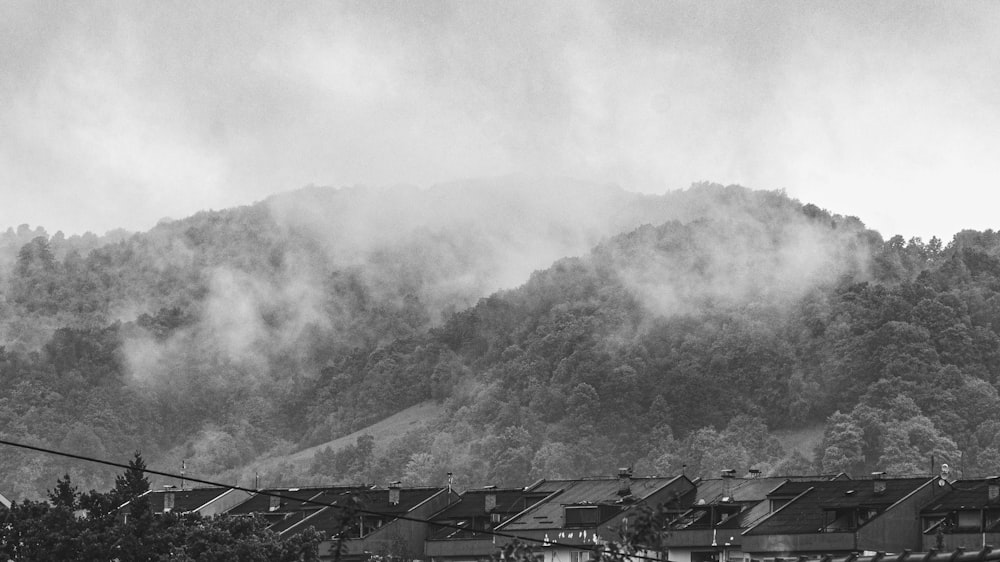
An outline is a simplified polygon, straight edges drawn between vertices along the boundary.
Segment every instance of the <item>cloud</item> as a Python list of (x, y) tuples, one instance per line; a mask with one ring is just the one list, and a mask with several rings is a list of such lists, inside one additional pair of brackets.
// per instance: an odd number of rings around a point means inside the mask
[[(883, 230), (945, 235), (963, 226), (984, 228), (993, 218), (952, 199), (976, 197), (997, 178), (1000, 73), (989, 56), (999, 45), (1000, 10), (989, 4), (840, 3), (828, 6), (751, 2), (353, 3), (176, 3), (112, 5), (3, 4), (0, 45), (10, 56), (0, 63), (0, 91), (9, 102), (0, 111), (0, 176), (6, 204), (0, 224), (43, 223), (50, 230), (146, 229), (165, 215), (183, 217), (200, 209), (234, 206), (308, 184), (428, 185), (453, 179), (528, 172), (618, 183), (633, 190), (660, 192), (703, 180), (787, 190), (794, 196), (846, 214), (856, 214)], [(895, 198), (904, 188), (912, 197)]]

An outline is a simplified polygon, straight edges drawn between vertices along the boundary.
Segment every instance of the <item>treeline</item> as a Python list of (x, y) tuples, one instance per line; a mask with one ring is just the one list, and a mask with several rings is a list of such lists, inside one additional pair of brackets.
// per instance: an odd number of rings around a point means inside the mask
[[(437, 428), (406, 438), (403, 472), (417, 481), (438, 482), (450, 470), (467, 482), (512, 483), (532, 478), (610, 473), (616, 465), (632, 464), (644, 472), (710, 475), (723, 468), (757, 468), (775, 474), (889, 471), (895, 475), (927, 473), (933, 462), (948, 462), (966, 476), (992, 475), (998, 466), (998, 374), (1000, 370), (1000, 235), (963, 231), (950, 244), (897, 237), (885, 241), (856, 222), (808, 206), (797, 209), (808, 223), (787, 229), (798, 218), (785, 215), (756, 225), (703, 222), (646, 227), (608, 241), (585, 258), (566, 259), (535, 275), (521, 288), (484, 299), (415, 342), (385, 348), (361, 364), (324, 370), (325, 381), (364, 380), (368, 391), (339, 404), (332, 397), (312, 404), (310, 427), (323, 428), (322, 414), (339, 408), (346, 414), (375, 407), (363, 398), (392, 400), (394, 388), (436, 397), (434, 388), (454, 388), (446, 400), (450, 414)], [(840, 241), (824, 248), (834, 260), (821, 265), (823, 275), (811, 284), (781, 277), (811, 274), (773, 260), (786, 250), (783, 239), (818, 230)], [(783, 449), (770, 432), (826, 423), (826, 436), (812, 459)], [(659, 280), (649, 287), (642, 281), (647, 273)], [(338, 464), (318, 461), (314, 471)]]
[[(618, 466), (634, 465), (639, 473), (711, 474), (721, 468), (758, 468), (771, 473), (889, 470), (896, 474), (928, 471), (931, 455), (971, 476), (993, 473), (1000, 458), (997, 377), (1000, 365), (1000, 234), (960, 232), (951, 242), (885, 239), (853, 217), (842, 217), (776, 193), (707, 184), (661, 198), (602, 200), (620, 225), (648, 218), (574, 256), (537, 269), (522, 286), (474, 301), (492, 277), (508, 272), (502, 228), (517, 229), (517, 222), (448, 228), (418, 220), (406, 236), (343, 224), (334, 239), (319, 220), (327, 193), (309, 189), (302, 196), (318, 210), (312, 220), (292, 221), (295, 195), (249, 207), (203, 213), (88, 249), (29, 228), (7, 233), (21, 243), (3, 271), (0, 307), (0, 436), (117, 459), (140, 447), (157, 466), (180, 466), (207, 477), (234, 473), (255, 459), (329, 441), (428, 399), (444, 404), (446, 415), (436, 423), (390, 442), (360, 441), (344, 449), (323, 451), (304, 473), (286, 466), (261, 478), (293, 484), (403, 480), (412, 483), (441, 483), (449, 471), (464, 485), (517, 483), (545, 477), (609, 473)], [(13, 451), (0, 457), (0, 491), (36, 497), (66, 470), (85, 487), (106, 488), (113, 474)], [(774, 430), (826, 425), (823, 443), (811, 458), (784, 450)], [(510, 236), (517, 262), (531, 250), (526, 241), (550, 227), (540, 222)], [(585, 228), (564, 216), (556, 237), (586, 241)], [(330, 214), (348, 222), (350, 207)]]

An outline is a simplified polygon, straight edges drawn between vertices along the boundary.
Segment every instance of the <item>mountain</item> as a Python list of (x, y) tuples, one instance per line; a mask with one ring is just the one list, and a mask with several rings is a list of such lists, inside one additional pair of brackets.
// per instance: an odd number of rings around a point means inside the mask
[[(181, 465), (200, 476), (233, 475), (257, 458), (326, 443), (421, 403), (436, 401), (443, 413), (396, 439), (358, 437), (353, 445), (319, 450), (309, 468), (262, 474), (263, 482), (440, 481), (451, 471), (460, 485), (521, 483), (535, 476), (576, 476), (632, 464), (644, 472), (710, 473), (723, 466), (756, 466), (770, 472), (888, 469), (900, 473), (926, 469), (931, 454), (973, 475), (1000, 457), (1000, 443), (995, 443), (1000, 307), (1000, 238), (993, 232), (960, 232), (950, 244), (882, 237), (855, 218), (838, 216), (778, 193), (706, 184), (653, 197), (571, 180), (511, 177), (421, 188), (305, 188), (241, 208), (203, 213), (99, 244), (22, 229), (7, 232), (0, 324), (0, 431), (5, 437), (98, 456), (127, 459), (137, 447), (156, 468)], [(106, 487), (109, 475), (97, 468), (18, 453), (3, 456), (0, 487), (16, 496), (36, 494), (68, 469), (83, 487)], [(825, 424), (825, 435), (814, 459), (786, 451), (771, 432)]]

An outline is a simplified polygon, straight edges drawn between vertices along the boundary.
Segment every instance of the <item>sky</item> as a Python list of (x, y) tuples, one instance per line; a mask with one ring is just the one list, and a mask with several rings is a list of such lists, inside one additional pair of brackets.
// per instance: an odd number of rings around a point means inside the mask
[(959, 229), (1000, 229), (995, 203), (1000, 189), (1000, 2), (905, 2), (731, 1), (525, 2), (39, 1), (0, 0), (0, 229), (25, 223), (68, 235), (116, 229), (147, 230), (162, 218), (182, 218), (201, 210), (243, 205), (308, 185), (430, 185), (469, 178), (519, 174), (558, 176), (616, 184), (627, 190), (660, 193), (707, 181), (787, 192), (792, 198), (860, 219), (887, 236), (951, 238)]

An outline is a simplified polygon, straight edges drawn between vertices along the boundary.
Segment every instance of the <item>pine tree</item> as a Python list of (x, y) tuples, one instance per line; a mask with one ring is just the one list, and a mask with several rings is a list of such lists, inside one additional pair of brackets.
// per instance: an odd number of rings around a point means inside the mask
[(58, 479), (55, 487), (48, 492), (49, 499), (52, 505), (56, 507), (64, 507), (72, 510), (76, 508), (77, 500), (79, 494), (76, 487), (72, 485), (69, 474), (65, 474), (62, 478)]
[(113, 493), (117, 495), (121, 502), (131, 501), (149, 490), (150, 484), (145, 472), (147, 468), (139, 450), (134, 453), (134, 458), (129, 463), (129, 468), (123, 473), (116, 477), (115, 487)]

